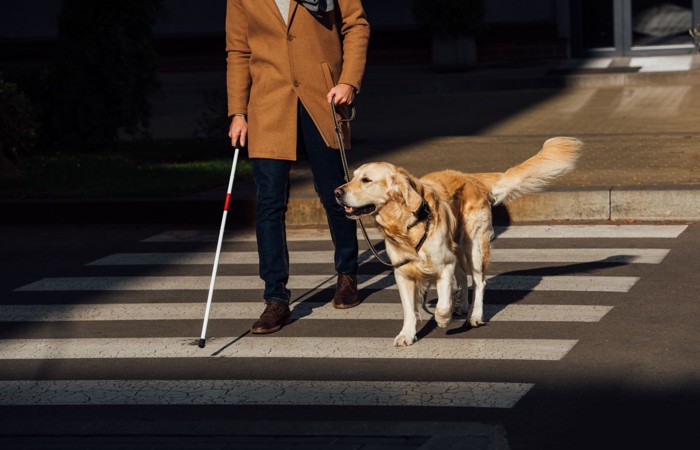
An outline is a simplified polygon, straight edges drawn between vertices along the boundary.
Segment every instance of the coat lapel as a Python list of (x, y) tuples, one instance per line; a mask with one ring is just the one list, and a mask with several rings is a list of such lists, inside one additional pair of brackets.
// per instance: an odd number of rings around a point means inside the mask
[[(275, 1), (276, 0), (262, 0), (262, 1), (271, 11), (277, 19), (282, 26), (286, 27), (286, 26), (285, 22)], [(292, 7), (291, 6), (290, 9), (290, 13), (292, 9)]]

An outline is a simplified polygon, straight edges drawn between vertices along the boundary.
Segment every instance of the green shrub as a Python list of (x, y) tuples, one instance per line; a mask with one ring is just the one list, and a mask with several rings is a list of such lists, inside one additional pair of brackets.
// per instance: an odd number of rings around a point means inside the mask
[(9, 83), (0, 78), (0, 125), (0, 157), (5, 158), (5, 163), (16, 163), (19, 155), (31, 151), (36, 143), (37, 131), (37, 126), (33, 109), (26, 96), (19, 90), (15, 84)]
[(52, 95), (50, 117), (50, 127), (54, 140), (64, 149), (98, 149), (116, 141), (122, 133), (135, 136), (146, 136), (151, 110), (149, 95), (157, 89), (157, 55), (151, 29), (163, 0), (63, 0), (63, 8), (59, 18), (59, 33), (58, 46), (50, 80)]

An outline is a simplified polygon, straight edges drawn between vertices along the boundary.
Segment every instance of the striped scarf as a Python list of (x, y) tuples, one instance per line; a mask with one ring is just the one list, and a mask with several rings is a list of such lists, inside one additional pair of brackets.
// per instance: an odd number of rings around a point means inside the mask
[(295, 0), (300, 4), (307, 9), (316, 15), (320, 15), (320, 14), (334, 10), (334, 0)]

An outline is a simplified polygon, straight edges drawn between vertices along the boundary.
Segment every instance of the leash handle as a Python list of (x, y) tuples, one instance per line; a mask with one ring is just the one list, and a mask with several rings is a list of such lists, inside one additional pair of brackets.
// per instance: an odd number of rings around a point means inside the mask
[(351, 115), (349, 119), (338, 118), (338, 114), (336, 108), (334, 98), (330, 102), (335, 131), (337, 136), (339, 148), (343, 169), (345, 182), (349, 182), (350, 180), (343, 136), (342, 132), (341, 123), (353, 121), (356, 116), (356, 109), (354, 105), (351, 105)]
[[(338, 141), (340, 154), (343, 168), (345, 181), (349, 182), (350, 180), (346, 154), (341, 126), (341, 123), (349, 122), (355, 119), (356, 115), (356, 109), (354, 105), (351, 105), (351, 115), (348, 119), (339, 118), (336, 109), (334, 99), (331, 99), (331, 109), (336, 133)], [(381, 257), (371, 242), (361, 219), (358, 216), (358, 220), (363, 235), (370, 249), (379, 262), (389, 267), (394, 267), (392, 263), (385, 260)]]

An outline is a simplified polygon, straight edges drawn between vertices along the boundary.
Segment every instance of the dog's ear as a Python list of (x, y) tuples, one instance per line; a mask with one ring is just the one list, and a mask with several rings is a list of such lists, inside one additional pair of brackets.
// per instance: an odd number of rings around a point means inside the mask
[(398, 168), (392, 175), (392, 184), (395, 188), (397, 193), (405, 203), (409, 209), (414, 210), (418, 209), (420, 206), (422, 201), (421, 196), (418, 192), (417, 182), (413, 176), (403, 169)]

